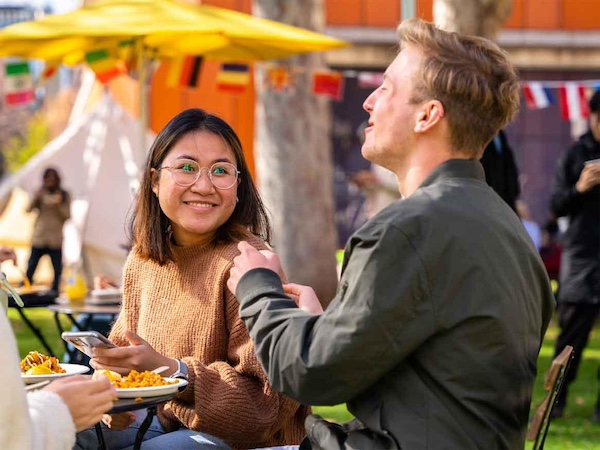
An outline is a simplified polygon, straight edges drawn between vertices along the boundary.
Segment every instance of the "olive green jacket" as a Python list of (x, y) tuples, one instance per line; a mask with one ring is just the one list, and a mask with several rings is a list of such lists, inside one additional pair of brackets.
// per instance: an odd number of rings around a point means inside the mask
[(359, 229), (348, 241), (338, 292), (324, 314), (314, 317), (300, 310), (283, 293), (278, 276), (265, 269), (254, 269), (241, 278), (237, 291), (242, 316), (255, 343), (257, 354), (274, 388), (303, 403), (314, 405), (333, 405), (346, 402), (350, 412), (371, 430), (389, 432), (402, 449), (523, 449), (539, 350), (555, 304), (544, 265), (518, 217), (485, 182), (483, 169), (478, 161), (450, 160), (438, 167), (411, 197), (392, 204)]

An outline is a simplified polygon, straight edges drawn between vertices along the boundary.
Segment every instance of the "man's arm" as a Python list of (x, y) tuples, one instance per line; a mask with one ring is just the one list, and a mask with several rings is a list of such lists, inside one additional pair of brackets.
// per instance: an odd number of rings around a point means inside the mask
[(431, 335), (435, 327), (431, 303), (426, 300), (428, 295), (426, 274), (419, 256), (407, 238), (398, 230), (390, 228), (380, 238), (355, 243), (335, 298), (322, 315), (312, 315), (298, 309), (293, 300), (286, 296), (278, 276), (272, 271), (263, 267), (248, 271), (241, 278), (236, 290), (237, 297), (241, 304), (241, 315), (255, 344), (257, 355), (274, 388), (303, 403), (317, 405), (332, 405), (350, 400), (387, 373)]

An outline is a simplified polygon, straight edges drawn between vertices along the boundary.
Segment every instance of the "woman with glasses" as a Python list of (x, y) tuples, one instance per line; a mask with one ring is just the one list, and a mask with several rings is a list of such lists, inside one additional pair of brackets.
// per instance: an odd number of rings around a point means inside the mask
[[(160, 132), (150, 150), (131, 222), (132, 249), (124, 268), (122, 311), (108, 336), (119, 348), (95, 350), (92, 366), (127, 374), (132, 368), (140, 371), (169, 366), (163, 375), (186, 378), (189, 384), (186, 389), (160, 408), (144, 438), (143, 448), (250, 448), (299, 443), (304, 435), (303, 423), (309, 409), (274, 391), (270, 386), (256, 358), (253, 344), (239, 315), (237, 302), (225, 284), (237, 253), (237, 242), (248, 239), (257, 249), (265, 249), (270, 237), (270, 227), (265, 209), (250, 176), (239, 139), (229, 125), (217, 117), (198, 109), (181, 112)], [(105, 418), (104, 437), (108, 448), (117, 449), (131, 446), (144, 417), (133, 412)], [(79, 448), (97, 448), (96, 435), (92, 429), (78, 436)]]

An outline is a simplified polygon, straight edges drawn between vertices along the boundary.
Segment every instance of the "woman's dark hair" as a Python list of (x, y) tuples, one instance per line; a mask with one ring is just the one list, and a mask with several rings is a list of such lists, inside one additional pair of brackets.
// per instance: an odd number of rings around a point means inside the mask
[(53, 167), (47, 167), (44, 171), (41, 178), (45, 181), (50, 175), (54, 176), (56, 180), (56, 191), (52, 192), (59, 192), (62, 197), (62, 203), (65, 203), (67, 201), (68, 195), (66, 191), (61, 187), (61, 177), (57, 169)]
[(44, 170), (42, 177), (44, 180), (51, 174), (55, 176), (57, 180), (57, 183), (60, 187), (61, 182), (61, 178), (59, 173), (58, 170), (53, 167), (49, 167)]
[(238, 202), (230, 218), (217, 230), (215, 242), (234, 242), (248, 237), (248, 232), (259, 236), (268, 243), (271, 238), (270, 223), (264, 206), (250, 175), (239, 139), (233, 129), (223, 120), (200, 109), (188, 109), (175, 116), (160, 132), (151, 147), (146, 160), (142, 179), (129, 226), (130, 238), (135, 251), (141, 256), (162, 264), (174, 259), (173, 255), (169, 220), (160, 207), (158, 199), (152, 189), (152, 169), (158, 169), (167, 155), (176, 143), (184, 136), (190, 133), (200, 131), (209, 132), (221, 137), (233, 151), (236, 165), (240, 173), (237, 191)]

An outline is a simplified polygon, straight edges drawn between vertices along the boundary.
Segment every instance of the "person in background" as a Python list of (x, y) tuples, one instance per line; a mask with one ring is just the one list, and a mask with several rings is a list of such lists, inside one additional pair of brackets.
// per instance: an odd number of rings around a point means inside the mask
[[(561, 259), (557, 314), (561, 331), (556, 343), (555, 355), (559, 354), (567, 344), (574, 347), (574, 356), (565, 379), (565, 383), (558, 397), (553, 412), (554, 417), (561, 417), (567, 404), (569, 385), (575, 380), (584, 350), (600, 310), (600, 91), (596, 91), (589, 101), (590, 113), (590, 129), (570, 146), (558, 163), (551, 198), (551, 211), (557, 218), (568, 217), (568, 227), (563, 237), (563, 250)], [(600, 412), (600, 399), (596, 410)]]
[(542, 232), (541, 228), (538, 223), (534, 221), (530, 213), (529, 207), (525, 202), (521, 200), (517, 200), (515, 203), (516, 208), (516, 212), (535, 246), (539, 251), (542, 245)]
[(306, 404), (333, 405), (345, 402), (356, 420), (340, 426), (312, 415), (306, 422), (307, 439), (300, 447), (319, 449), (523, 449), (539, 351), (555, 305), (550, 284), (538, 253), (515, 213), (486, 183), (480, 159), (487, 142), (514, 117), (519, 107), (519, 79), (505, 52), (486, 39), (443, 31), (428, 23), (413, 18), (400, 24), (398, 31), (402, 49), (384, 74), (384, 83), (367, 98), (363, 106), (370, 116), (362, 156), (395, 172), (402, 200), (391, 204), (363, 226), (348, 240), (338, 292), (324, 312), (312, 288), (281, 283), (279, 261), (274, 253), (258, 251), (242, 241), (227, 285), (240, 302), (241, 315), (255, 343), (257, 354), (274, 388)]
[[(106, 412), (112, 408), (116, 392), (107, 379), (92, 380), (88, 377), (76, 376), (59, 379), (39, 390), (26, 393), (24, 389), (20, 370), (18, 348), (6, 312), (2, 311), (0, 315), (0, 354), (4, 358), (0, 367), (0, 396), (2, 403), (0, 410), (0, 448), (15, 450), (70, 450), (75, 442), (75, 433), (98, 423)], [(0, 262), (11, 260), (16, 264), (16, 256), (13, 250), (6, 247), (0, 247)]]
[[(228, 124), (217, 117), (199, 109), (189, 109), (175, 116), (157, 136), (149, 152), (131, 223), (132, 249), (124, 266), (122, 311), (108, 336), (119, 348), (96, 350), (90, 365), (97, 369), (107, 369), (126, 374), (132, 369), (142, 371), (164, 366), (169, 368), (163, 375), (187, 379), (189, 383), (186, 389), (158, 410), (149, 431), (145, 433), (143, 446), (145, 450), (171, 448), (250, 448), (299, 443), (304, 435), (303, 423), (310, 409), (275, 391), (270, 385), (256, 357), (253, 344), (239, 315), (238, 303), (226, 287), (227, 277), (237, 251), (236, 245), (242, 238), (263, 251), (270, 236), (270, 227), (265, 209), (251, 178), (238, 137)], [(105, 429), (104, 436), (108, 446), (114, 450), (131, 446), (145, 415), (119, 414), (104, 420), (111, 428)], [(79, 434), (76, 448), (97, 449), (98, 443), (94, 429)]]
[(485, 171), (486, 181), (515, 212), (517, 211), (516, 202), (520, 195), (519, 172), (512, 149), (508, 142), (505, 132), (500, 130), (498, 134), (492, 139), (486, 147), (480, 161), (483, 166)]
[(554, 282), (558, 282), (560, 270), (560, 263), (562, 251), (562, 245), (559, 239), (559, 228), (556, 220), (551, 218), (542, 229), (542, 244), (540, 250), (540, 255), (548, 273), (550, 279)]
[(70, 194), (61, 187), (61, 179), (57, 169), (50, 167), (43, 172), (42, 187), (37, 191), (28, 207), (27, 212), (37, 211), (37, 216), (34, 226), (32, 240), (32, 247), (26, 273), (27, 278), (33, 282), (34, 275), (41, 257), (45, 255), (50, 256), (54, 272), (54, 277), (51, 287), (51, 295), (58, 296), (63, 268), (62, 254), (63, 234), (64, 223), (70, 218)]
[[(401, 198), (398, 188), (398, 181), (396, 175), (391, 171), (375, 163), (371, 163), (370, 170), (359, 171), (351, 176), (350, 180), (360, 188), (365, 197), (365, 215), (367, 219), (372, 218), (383, 209)], [(365, 138), (365, 131), (368, 125), (365, 120), (359, 127), (356, 134), (362, 146), (364, 142)]]

